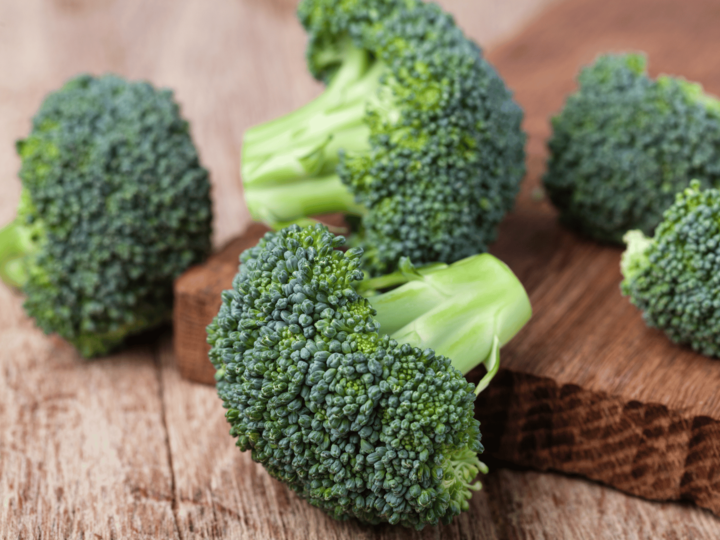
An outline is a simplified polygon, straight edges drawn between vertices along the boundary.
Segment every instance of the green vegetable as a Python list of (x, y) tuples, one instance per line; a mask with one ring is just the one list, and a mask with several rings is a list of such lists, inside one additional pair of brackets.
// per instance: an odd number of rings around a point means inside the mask
[(437, 5), (414, 0), (371, 1), (325, 0), (302, 0), (297, 13), (309, 34), (308, 64), (313, 74), (329, 83), (321, 97), (289, 115), (246, 131), (242, 153), (242, 175), (248, 208), (254, 218), (279, 229), (291, 222), (308, 223), (311, 215), (340, 212), (359, 219), (359, 236), (353, 242), (365, 249), (365, 266), (373, 275), (395, 270), (402, 255), (421, 263), (436, 261), (452, 262), (487, 249), (495, 237), (498, 223), (512, 206), (524, 172), (524, 134), (521, 129), (522, 112), (495, 70), (483, 58), (480, 50)]
[[(232, 289), (224, 292), (218, 315), (208, 327), (211, 360), (216, 368), (217, 388), (239, 447), (301, 496), (339, 520), (354, 516), (368, 523), (387, 522), (420, 529), (427, 524), (446, 523), (468, 507), (471, 491), (481, 489), (476, 474), (487, 471), (476, 455), (482, 451), (479, 422), (473, 418), (475, 393), (485, 388), (498, 368), (500, 347), (515, 335), (531, 316), (530, 302), (520, 282), (503, 263), (486, 253), (451, 264), (436, 264), (416, 269), (405, 259), (396, 273), (365, 281), (361, 249), (337, 250), (345, 242), (320, 224), (303, 229), (295, 225), (265, 236), (257, 246), (244, 252)], [(488, 372), (476, 388), (461, 375), (483, 363)], [(398, 286), (388, 292), (377, 294), (377, 289)]]
[(700, 85), (666, 75), (653, 80), (646, 75), (646, 57), (636, 54), (602, 56), (591, 66), (582, 71), (579, 78), (579, 90), (568, 98), (564, 108), (552, 121), (553, 131), (549, 144), (551, 154), (544, 182), (548, 195), (560, 212), (560, 219), (567, 226), (600, 241), (620, 243), (626, 231), (636, 228), (650, 235), (662, 218), (663, 211), (673, 202), (675, 194), (688, 186), (690, 179), (697, 178), (704, 187), (720, 187), (720, 101), (703, 93)]
[(690, 186), (676, 196), (675, 202), (667, 211), (653, 238), (648, 238), (640, 231), (629, 231), (624, 238), (628, 246), (622, 258), (621, 269), (625, 278), (620, 288), (642, 312), (647, 325), (663, 330), (673, 342), (690, 345), (693, 349), (705, 355), (720, 359), (720, 191), (713, 189), (702, 191), (700, 182), (693, 180)]
[(47, 334), (54, 331), (74, 345), (83, 356), (90, 357), (106, 353), (130, 335), (170, 319), (172, 304), (172, 282), (184, 269), (203, 260), (209, 254), (212, 216), (207, 171), (200, 165), (187, 122), (183, 120), (169, 90), (157, 90), (145, 82), (128, 82), (111, 74), (97, 78), (85, 75), (70, 80), (59, 90), (47, 96), (33, 121), (31, 135), (16, 144), (22, 162), (20, 177), (23, 185), (17, 219), (0, 231), (0, 278), (26, 292), (25, 310)]

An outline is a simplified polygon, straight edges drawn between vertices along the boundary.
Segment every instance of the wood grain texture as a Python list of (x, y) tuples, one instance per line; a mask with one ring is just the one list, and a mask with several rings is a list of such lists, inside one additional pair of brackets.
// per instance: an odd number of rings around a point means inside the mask
[[(580, 474), (636, 495), (658, 500), (689, 500), (720, 514), (720, 393), (720, 363), (671, 344), (659, 331), (647, 329), (638, 311), (619, 292), (621, 250), (580, 238), (558, 226), (555, 212), (546, 201), (536, 201), (545, 159), (544, 142), (549, 135), (548, 117), (560, 108), (565, 97), (572, 90), (578, 69), (605, 51), (642, 50), (649, 54), (651, 72), (677, 73), (704, 84), (709, 92), (720, 93), (720, 4), (713, 0), (695, 0), (687, 4), (668, 0), (608, 1), (573, 0), (552, 7), (517, 36), (488, 55), (515, 93), (527, 114), (525, 125), (529, 133), (529, 173), (513, 214), (504, 222), (499, 239), (491, 251), (507, 262), (527, 288), (534, 308), (534, 319), (503, 352), (502, 370), (496, 382), (479, 399), (477, 408), (490, 453), (519, 464)], [(199, 291), (199, 296), (217, 297), (232, 281), (228, 280)], [(194, 364), (205, 368), (196, 380), (213, 382), (205, 355), (197, 355)], [(205, 269), (209, 277), (214, 270), (212, 261)]]
[(158, 370), (149, 346), (138, 346), (95, 362), (82, 362), (71, 347), (59, 340), (45, 338), (20, 312), (21, 298), (4, 287), (0, 291), (0, 367), (0, 538), (75, 538), (85, 536), (104, 538), (145, 538), (172, 537), (176, 530), (172, 506), (172, 477), (164, 428)]
[[(182, 380), (174, 364), (170, 337), (144, 336), (124, 352), (95, 362), (83, 362), (64, 342), (40, 334), (22, 314), (22, 298), (0, 284), (0, 539), (241, 538), (359, 538), (616, 539), (714, 539), (720, 537), (720, 522), (708, 513), (688, 506), (649, 503), (580, 479), (494, 467), (482, 491), (473, 497), (471, 510), (451, 526), (428, 529), (421, 534), (387, 527), (363, 527), (354, 522), (339, 524), (304, 504), (233, 446), (215, 390)], [(290, 0), (0, 0), (0, 221), (1, 225), (13, 218), (20, 189), (13, 140), (27, 134), (30, 119), (44, 95), (78, 72), (115, 72), (173, 87), (212, 175), (216, 216), (216, 245), (222, 245), (248, 225), (237, 178), (238, 147), (242, 131), (252, 123), (281, 114), (305, 102), (319, 90), (301, 63), (304, 38), (292, 15)], [(449, 0), (444, 3), (476, 39), (486, 44), (536, 12), (546, 0)]]

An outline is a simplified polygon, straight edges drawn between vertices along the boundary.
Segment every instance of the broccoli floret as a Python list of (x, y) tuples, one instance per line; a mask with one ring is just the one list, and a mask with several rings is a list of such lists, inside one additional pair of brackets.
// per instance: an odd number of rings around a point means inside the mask
[[(438, 264), (416, 269), (405, 259), (396, 273), (364, 281), (361, 248), (338, 251), (344, 241), (319, 224), (301, 229), (296, 225), (266, 235), (257, 246), (244, 252), (232, 289), (223, 293), (220, 311), (208, 328), (211, 360), (216, 369), (217, 388), (238, 446), (299, 495), (339, 520), (354, 517), (369, 523), (390, 522), (420, 529), (425, 525), (447, 522), (467, 507), (472, 490), (481, 489), (476, 474), (487, 471), (476, 455), (482, 451), (479, 422), (473, 418), (475, 393), (485, 387), (499, 367), (499, 349), (529, 320), (531, 308), (524, 288), (508, 268), (489, 254), (476, 255), (450, 265)], [(461, 375), (482, 363), (488, 371), (476, 388)], [(404, 284), (379, 295), (377, 289)]]
[(16, 144), (21, 162), (22, 193), (17, 218), (0, 232), (0, 275), (7, 283), (23, 289), (26, 295), (24, 308), (42, 330), (59, 334), (87, 357), (103, 354), (118, 346), (127, 336), (169, 320), (172, 307), (172, 281), (189, 266), (202, 261), (210, 252), (212, 212), (207, 171), (201, 166), (188, 129), (170, 90), (156, 90), (146, 82), (129, 82), (113, 75), (98, 77), (83, 75), (68, 81), (61, 89), (48, 95), (34, 118), (30, 135)]
[(253, 217), (278, 229), (292, 222), (308, 223), (310, 215), (343, 212), (361, 224), (354, 244), (364, 247), (366, 268), (375, 275), (394, 270), (403, 255), (419, 263), (436, 261), (451, 262), (485, 250), (496, 236), (497, 225), (512, 206), (524, 172), (524, 134), (521, 129), (522, 111), (495, 70), (485, 61), (480, 50), (437, 5), (410, 0), (360, 2), (356, 0), (303, 0), (299, 7), (299, 18), (309, 33), (308, 64), (313, 74), (329, 83), (326, 91), (318, 99), (285, 117), (246, 131), (241, 166), (246, 202)]
[(647, 325), (663, 330), (674, 343), (690, 345), (693, 349), (707, 356), (720, 358), (720, 227), (720, 191), (713, 189), (702, 191), (700, 181), (693, 180), (690, 186), (676, 196), (675, 202), (666, 212), (652, 239), (648, 238), (640, 231), (631, 231), (626, 234), (627, 249), (623, 255), (621, 267), (624, 278), (620, 288), (642, 312)]
[(646, 73), (646, 57), (638, 54), (601, 56), (592, 66), (583, 69), (579, 77), (579, 90), (568, 98), (564, 108), (552, 121), (553, 133), (549, 142), (550, 156), (544, 184), (551, 200), (560, 211), (560, 219), (567, 226), (600, 241), (620, 244), (626, 231), (636, 228), (650, 235), (662, 218), (663, 211), (673, 202), (675, 194), (687, 186), (691, 178), (698, 178), (705, 187), (720, 187), (720, 101), (702, 93), (701, 85), (664, 75), (652, 81)]

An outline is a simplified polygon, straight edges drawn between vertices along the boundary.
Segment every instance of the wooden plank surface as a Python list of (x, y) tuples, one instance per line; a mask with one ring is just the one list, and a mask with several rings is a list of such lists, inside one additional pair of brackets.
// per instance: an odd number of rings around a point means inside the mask
[[(427, 529), (421, 534), (388, 527), (363, 527), (354, 522), (338, 524), (296, 498), (233, 446), (215, 390), (181, 380), (173, 362), (169, 337), (145, 336), (124, 352), (93, 362), (84, 362), (62, 341), (41, 335), (22, 314), (21, 297), (0, 284), (0, 538), (352, 538), (548, 538), (711, 539), (720, 537), (720, 522), (707, 512), (681, 505), (649, 503), (585, 481), (552, 474), (513, 470), (496, 466), (485, 481), (485, 489), (473, 497), (471, 510), (450, 526)], [(213, 178), (216, 217), (216, 246), (231, 238), (247, 224), (237, 176), (237, 152), (242, 131), (251, 124), (295, 108), (319, 91), (302, 66), (303, 36), (292, 15), (291, 1), (275, 0), (1, 0), (0, 5), (0, 189), (0, 224), (12, 219), (19, 194), (18, 165), (12, 142), (29, 131), (29, 119), (45, 94), (79, 71), (116, 72), (175, 88)], [(473, 36), (486, 44), (536, 13), (544, 0), (499, 1), (456, 0), (444, 2)]]
[(125, 352), (93, 362), (81, 362), (71, 347), (57, 339), (46, 339), (21, 313), (21, 298), (4, 287), (0, 289), (0, 507), (0, 538), (73, 538), (94, 534), (101, 538), (170, 537), (177, 531), (172, 507), (173, 487), (163, 415), (161, 382), (152, 352), (153, 345), (138, 345)]

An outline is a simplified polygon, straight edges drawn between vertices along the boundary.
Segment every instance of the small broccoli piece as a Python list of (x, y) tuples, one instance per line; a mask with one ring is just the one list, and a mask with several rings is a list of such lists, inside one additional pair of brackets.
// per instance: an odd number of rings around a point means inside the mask
[(57, 333), (74, 345), (85, 358), (101, 355), (118, 346), (129, 335), (169, 320), (172, 307), (172, 281), (189, 266), (200, 262), (209, 254), (212, 212), (207, 171), (201, 166), (188, 129), (169, 90), (156, 90), (146, 82), (128, 82), (114, 75), (95, 77), (83, 75), (68, 81), (61, 89), (47, 96), (33, 121), (31, 135), (16, 144), (21, 162), (22, 193), (17, 219), (0, 231), (0, 277), (9, 284), (23, 289), (26, 295), (25, 309), (43, 331)]
[(713, 189), (701, 191), (701, 183), (694, 179), (690, 186), (676, 196), (675, 202), (664, 214), (664, 218), (658, 227), (653, 238), (648, 238), (640, 231), (631, 231), (626, 234), (627, 249), (623, 255), (621, 269), (624, 279), (620, 290), (641, 310), (648, 325), (663, 330), (672, 341), (679, 344), (688, 344), (695, 350), (707, 356), (720, 358), (720, 243), (720, 191)]
[(720, 187), (720, 101), (702, 93), (701, 85), (665, 75), (653, 80), (647, 76), (645, 56), (636, 54), (602, 56), (591, 66), (584, 69), (579, 76), (579, 90), (568, 98), (564, 108), (552, 121), (553, 133), (549, 142), (550, 156), (544, 182), (547, 193), (560, 212), (560, 220), (570, 228), (603, 242), (620, 243), (626, 231), (637, 228), (649, 236), (662, 219), (662, 213), (673, 201), (674, 195), (687, 186), (692, 178), (698, 178), (704, 187)]
[[(472, 490), (481, 489), (476, 474), (487, 471), (476, 455), (482, 451), (479, 422), (473, 418), (475, 393), (486, 386), (499, 367), (499, 347), (515, 335), (530, 317), (530, 303), (521, 283), (503, 263), (488, 254), (476, 255), (451, 265), (438, 264), (416, 269), (405, 259), (396, 273), (365, 281), (360, 248), (338, 251), (344, 241), (319, 224), (301, 229), (296, 225), (266, 235), (257, 246), (244, 252), (232, 289), (224, 292), (219, 313), (208, 327), (211, 360), (216, 369), (217, 388), (238, 446), (299, 495), (337, 519), (355, 517), (369, 523), (387, 522), (421, 529), (425, 525), (447, 522), (467, 508)], [(482, 363), (488, 371), (477, 388), (461, 375)], [(398, 286), (380, 295), (376, 289)]]
[(312, 215), (336, 212), (345, 213), (361, 224), (354, 243), (364, 248), (366, 269), (375, 275), (395, 270), (401, 257), (408, 256), (418, 263), (437, 261), (452, 262), (485, 250), (495, 238), (497, 225), (512, 206), (524, 173), (524, 134), (521, 129), (522, 112), (496, 71), (489, 65), (478, 48), (437, 5), (414, 0), (360, 2), (356, 0), (302, 0), (297, 13), (309, 34), (308, 64), (313, 74), (328, 83), (327, 90), (316, 100), (285, 117), (247, 130), (244, 140), (241, 171), (247, 205), (254, 218), (279, 229), (291, 222), (307, 223)]

